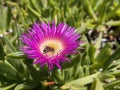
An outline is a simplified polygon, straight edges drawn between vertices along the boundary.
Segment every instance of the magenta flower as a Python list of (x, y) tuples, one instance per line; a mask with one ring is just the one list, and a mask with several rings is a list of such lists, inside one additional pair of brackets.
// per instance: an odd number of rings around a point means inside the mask
[(52, 25), (49, 24), (51, 23), (45, 24), (47, 23), (34, 23), (30, 29), (29, 29), (27, 34), (23, 34), (21, 40), (22, 38), (22, 42), (25, 44), (22, 48), (23, 51), (29, 58), (34, 59), (35, 59), (34, 64), (40, 63), (40, 66), (43, 67), (44, 65), (48, 65), (49, 69), (51, 70), (56, 66), (61, 69), (61, 68), (60, 64), (65, 62), (66, 61), (71, 61), (66, 57), (71, 54), (75, 54), (76, 51), (75, 50), (78, 46), (80, 43), (80, 41), (76, 41), (81, 37), (75, 32), (75, 29), (63, 23), (60, 23), (57, 27), (53, 21)]

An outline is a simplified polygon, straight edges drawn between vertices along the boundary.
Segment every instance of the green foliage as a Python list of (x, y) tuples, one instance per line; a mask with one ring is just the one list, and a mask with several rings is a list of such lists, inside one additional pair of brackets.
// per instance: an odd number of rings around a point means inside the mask
[[(61, 0), (0, 0), (0, 90), (61, 90), (59, 89), (68, 90), (119, 90), (120, 88), (120, 45), (119, 41), (120, 35), (119, 37), (120, 29), (120, 1), (118, 0)], [(84, 43), (77, 49), (78, 53), (77, 55), (68, 56), (71, 61), (70, 63), (62, 63), (62, 70), (55, 68), (52, 72), (48, 71), (47, 67), (41, 68), (37, 65), (32, 64), (33, 60), (28, 58), (21, 52), (20, 47), (22, 45), (20, 39), (21, 34), (26, 31), (32, 23), (36, 21), (47, 22), (52, 22), (54, 19), (56, 23), (64, 22), (76, 28), (76, 32), (81, 33), (81, 39)], [(107, 42), (104, 42), (103, 39), (107, 39)]]
[(0, 56), (0, 60), (4, 60), (4, 51), (1, 39), (0, 40), (0, 49), (1, 53)]

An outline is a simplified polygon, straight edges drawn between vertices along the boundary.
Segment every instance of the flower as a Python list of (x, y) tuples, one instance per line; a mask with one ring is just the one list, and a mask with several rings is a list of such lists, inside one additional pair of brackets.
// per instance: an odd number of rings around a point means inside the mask
[(61, 65), (60, 64), (65, 62), (65, 61), (69, 62), (70, 61), (67, 57), (68, 55), (73, 54), (76, 52), (75, 50), (81, 42), (77, 40), (80, 38), (80, 37), (81, 36), (76, 33), (74, 28), (68, 26), (67, 24), (61, 23), (57, 26), (56, 25), (54, 21), (51, 26), (50, 23), (46, 24), (47, 23), (40, 23), (36, 22), (31, 26), (33, 27), (29, 28), (28, 33), (26, 33), (22, 34), (22, 42), (25, 44), (22, 47), (22, 51), (30, 58), (36, 60), (33, 63), (35, 64), (40, 63), (40, 66), (43, 67), (44, 65), (48, 65), (48, 68), (51, 70), (56, 66), (61, 69)]

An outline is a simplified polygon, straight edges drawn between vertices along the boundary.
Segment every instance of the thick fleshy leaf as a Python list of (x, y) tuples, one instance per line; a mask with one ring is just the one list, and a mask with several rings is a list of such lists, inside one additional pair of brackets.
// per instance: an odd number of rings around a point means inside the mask
[(21, 76), (25, 76), (28, 72), (27, 66), (24, 64), (22, 59), (19, 59), (9, 58), (7, 56), (6, 60), (7, 58), (7, 62), (19, 72), (20, 75), (21, 73)]
[(3, 37), (8, 49), (11, 51), (9, 52), (13, 52), (17, 50), (15, 48), (8, 38), (4, 35), (4, 37)]
[(103, 83), (97, 78), (95, 78), (95, 80), (92, 84), (92, 86), (90, 90), (104, 90)]
[(94, 82), (92, 84), (91, 90), (104, 90), (103, 85), (103, 84), (97, 77)]
[(33, 84), (32, 86), (22, 83), (23, 84), (19, 84), (13, 89), (16, 90), (33, 90), (34, 86), (33, 88)]
[(52, 73), (54, 74), (56, 78), (59, 83), (62, 82), (63, 82), (64, 78), (65, 78), (65, 74), (60, 70), (56, 70)]
[(65, 89), (67, 89), (71, 87), (76, 87), (88, 84), (93, 82), (96, 77), (101, 73), (99, 72), (96, 73), (88, 76), (87, 76), (83, 78), (77, 79), (67, 83), (60, 88)]
[(120, 80), (116, 80), (112, 82), (104, 85), (104, 88), (109, 90), (110, 89), (115, 86), (118, 85), (120, 85)]
[(12, 16), (11, 11), (11, 7), (8, 7), (7, 13), (6, 24), (6, 29), (8, 30), (11, 20)]
[(115, 51), (106, 61), (103, 68), (105, 71), (113, 61), (119, 58), (120, 58), (120, 47), (116, 50)]
[(109, 47), (109, 44), (106, 44), (106, 46), (104, 46), (102, 50), (100, 52), (95, 59), (96, 62), (95, 63), (91, 65), (91, 69), (97, 69), (102, 68), (105, 62), (107, 61), (111, 54), (111, 51)]
[(14, 83), (12, 84), (0, 87), (0, 90), (12, 90), (16, 85), (16, 83)]
[(0, 73), (2, 74), (3, 73), (6, 77), (7, 78), (8, 78), (12, 80), (17, 80), (21, 79), (21, 78), (18, 71), (13, 67), (9, 64), (5, 62), (0, 62)]
[(0, 40), (0, 60), (2, 60), (3, 61), (5, 57), (4, 56), (4, 50), (1, 39)]
[(99, 54), (97, 56), (95, 60), (99, 62), (103, 62), (109, 57), (111, 53), (109, 48), (112, 46), (110, 44), (106, 44), (101, 50)]
[(94, 55), (96, 50), (94, 46), (92, 45), (90, 45), (88, 52), (88, 54), (92, 63), (96, 62), (95, 61), (95, 56)]
[(62, 66), (61, 65), (62, 69), (66, 69), (71, 67), (74, 66), (79, 63), (81, 59), (81, 55), (80, 54), (76, 55), (73, 59), (72, 58), (70, 62), (65, 62)]
[(7, 57), (17, 59), (21, 59), (25, 57), (23, 53), (21, 52), (12, 52), (14, 53), (10, 53), (6, 55)]
[(102, 39), (102, 34), (103, 36), (102, 31), (99, 35), (99, 38), (98, 36), (97, 40), (95, 44), (95, 48), (98, 49), (101, 47)]

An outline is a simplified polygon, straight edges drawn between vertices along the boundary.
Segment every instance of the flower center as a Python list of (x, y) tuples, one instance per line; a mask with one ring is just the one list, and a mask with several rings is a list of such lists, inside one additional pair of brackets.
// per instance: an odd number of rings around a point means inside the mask
[(45, 40), (40, 46), (40, 50), (42, 54), (52, 57), (50, 56), (54, 56), (58, 54), (64, 49), (62, 41), (54, 39), (47, 39), (49, 40)]

